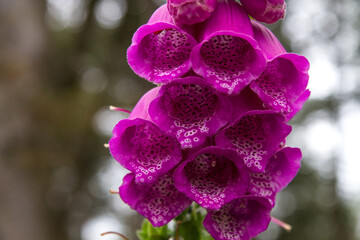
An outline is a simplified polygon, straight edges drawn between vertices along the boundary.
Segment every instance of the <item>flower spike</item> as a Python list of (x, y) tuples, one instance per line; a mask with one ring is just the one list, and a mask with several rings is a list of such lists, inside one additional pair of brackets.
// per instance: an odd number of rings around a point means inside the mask
[(127, 52), (128, 62), (133, 71), (139, 75), (139, 76), (155, 83), (166, 83), (177, 77), (184, 75), (191, 67), (190, 59), (189, 59), (191, 50), (196, 43), (195, 39), (191, 35), (181, 28), (175, 25), (173, 20), (168, 11), (166, 5), (163, 5), (153, 14), (148, 23), (140, 27), (133, 36), (132, 43)]
[(261, 74), (265, 66), (265, 59), (262, 52), (259, 48), (257, 43), (253, 37), (253, 32), (248, 15), (240, 5), (234, 1), (223, 0), (218, 2), (218, 6), (210, 18), (204, 22), (202, 27), (203, 31), (200, 32), (199, 43), (193, 50), (191, 54), (191, 58), (194, 71), (205, 79), (213, 84), (216, 89), (227, 94), (236, 94), (247, 85)]

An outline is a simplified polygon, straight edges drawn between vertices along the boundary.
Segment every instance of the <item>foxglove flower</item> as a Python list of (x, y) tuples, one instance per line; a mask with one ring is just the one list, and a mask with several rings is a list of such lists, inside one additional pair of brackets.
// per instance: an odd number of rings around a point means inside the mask
[(259, 21), (264, 22), (270, 24), (277, 22), (279, 19), (283, 19), (285, 15), (286, 7), (286, 5), (285, 0), (241, 0), (241, 3), (250, 16)]
[(253, 172), (250, 173), (250, 178), (249, 193), (252, 195), (258, 196), (266, 198), (270, 207), (274, 207), (275, 201), (275, 195), (288, 185), (296, 175), (300, 167), (300, 163), (302, 156), (300, 149), (287, 147), (282, 149), (272, 156), (266, 168), (265, 172), (261, 173), (257, 173)]
[(159, 128), (153, 123), (143, 119), (137, 118), (131, 120), (127, 119), (120, 121), (115, 127), (113, 131), (113, 136), (109, 142), (109, 148), (112, 155), (121, 165), (136, 174), (134, 179), (138, 182), (152, 182), (154, 181), (178, 164), (182, 158), (180, 147), (176, 139), (168, 135)]
[(132, 43), (127, 52), (128, 62), (133, 71), (139, 75), (139, 76), (155, 83), (167, 83), (173, 78), (183, 76), (191, 67), (189, 56), (192, 49), (196, 44), (195, 39), (187, 32), (182, 28), (175, 25), (173, 20), (167, 9), (166, 5), (163, 5), (157, 10), (153, 14), (148, 23), (139, 28), (135, 33), (132, 40)]
[(191, 24), (199, 23), (204, 21), (211, 15), (215, 8), (218, 0), (168, 0), (167, 5), (169, 12), (177, 23), (192, 25)]
[(267, 229), (271, 219), (270, 213), (271, 209), (262, 204), (264, 199), (258, 197), (244, 196), (244, 197), (236, 199), (224, 206), (219, 210), (209, 210), (208, 213), (203, 222), (204, 226), (215, 240), (249, 240)]
[(189, 197), (203, 207), (209, 209), (219, 209), (225, 204), (242, 195), (246, 192), (249, 181), (249, 173), (245, 170), (242, 162), (237, 160), (237, 156), (236, 152), (228, 149), (224, 149), (217, 147), (209, 147), (203, 149), (200, 151), (193, 154), (176, 168), (174, 175), (175, 186)]
[(241, 114), (226, 128), (219, 132), (216, 138), (216, 145), (230, 148), (236, 150), (245, 165), (254, 172), (262, 172), (264, 171), (270, 157), (277, 151), (287, 135), (291, 132), (291, 126), (287, 125), (284, 117), (281, 115), (272, 111), (254, 110)]
[(254, 21), (251, 22), (254, 30), (254, 35), (265, 55), (269, 60), (261, 76), (250, 84), (251, 89), (258, 94), (266, 106), (284, 114), (288, 120), (293, 116), (292, 112), (297, 112), (295, 105), (296, 102), (305, 102), (298, 98), (304, 93), (304, 92), (308, 83), (309, 75), (308, 77), (309, 63), (305, 57), (292, 53), (287, 53), (278, 40), (269, 29)]
[(169, 172), (150, 184), (138, 183), (135, 179), (135, 175), (131, 173), (125, 176), (122, 184), (119, 189), (122, 200), (142, 215), (146, 217), (152, 224), (154, 226), (158, 227), (166, 224), (183, 211), (193, 202), (175, 188), (173, 180), (172, 172)]
[(169, 134), (177, 138), (183, 148), (194, 148), (201, 145), (205, 141), (206, 137), (213, 135), (221, 128), (228, 123), (231, 113), (231, 104), (228, 98), (220, 94), (208, 84), (199, 77), (185, 77), (187, 78), (177, 79), (170, 83), (161, 87), (157, 98), (150, 103), (149, 112), (151, 119), (161, 128)]
[(259, 48), (257, 43), (253, 37), (253, 31), (248, 16), (242, 7), (234, 1), (221, 0), (210, 18), (204, 22), (202, 27), (203, 31), (200, 34), (200, 42), (193, 50), (191, 54), (191, 59), (194, 71), (212, 84), (219, 91), (230, 94), (236, 94), (253, 80), (254, 80), (263, 72), (265, 65), (265, 59), (262, 52)]

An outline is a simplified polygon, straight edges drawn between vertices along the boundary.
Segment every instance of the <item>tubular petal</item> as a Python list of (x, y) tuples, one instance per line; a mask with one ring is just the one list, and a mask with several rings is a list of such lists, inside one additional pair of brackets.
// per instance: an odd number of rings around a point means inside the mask
[(245, 9), (248, 13), (250, 15), (256, 20), (270, 24), (277, 22), (279, 19), (283, 19), (285, 15), (286, 9), (286, 4), (284, 0), (241, 0), (241, 3)]
[(285, 115), (292, 115), (292, 111), (296, 111), (294, 104), (305, 90), (307, 86), (309, 77), (308, 73), (309, 67), (309, 62), (305, 57), (292, 53), (287, 53), (280, 43), (270, 30), (258, 23), (252, 21), (255, 37), (266, 56), (270, 60), (267, 64), (265, 69), (259, 78), (258, 78), (250, 84), (251, 89), (257, 94), (268, 108), (273, 109)]
[(246, 196), (235, 200), (224, 206), (219, 210), (209, 210), (207, 215), (204, 220), (203, 225), (215, 240), (248, 240), (256, 236), (267, 229), (271, 219), (270, 213), (271, 209), (263, 205), (261, 198), (251, 197)]
[(264, 173), (256, 173), (254, 172), (250, 173), (250, 183), (249, 190), (250, 194), (268, 199), (269, 207), (274, 207), (275, 203), (275, 195), (288, 185), (296, 175), (300, 167), (300, 163), (302, 156), (300, 149), (294, 148), (286, 147), (274, 154), (270, 160), (268, 164)]
[(253, 111), (250, 111), (239, 116), (230, 126), (219, 132), (215, 139), (216, 145), (230, 148), (236, 150), (246, 166), (252, 171), (257, 172), (262, 172), (264, 171), (270, 157), (278, 150), (280, 145), (291, 131), (291, 126), (287, 125), (284, 117), (283, 116), (272, 111), (266, 111), (257, 110)]
[(183, 193), (203, 207), (209, 209), (219, 209), (225, 204), (238, 197), (244, 194), (248, 185), (248, 172), (243, 168), (243, 164), (239, 161), (237, 161), (237, 156), (236, 152), (228, 149), (224, 149), (217, 147), (209, 147), (193, 154), (176, 168), (174, 175), (175, 186)]
[(128, 118), (129, 119), (141, 118), (147, 120), (151, 121), (151, 119), (148, 112), (148, 108), (150, 103), (157, 95), (160, 89), (160, 87), (156, 87), (150, 90), (142, 96), (131, 112)]
[(109, 148), (112, 155), (121, 165), (136, 174), (135, 180), (139, 182), (152, 182), (171, 169), (180, 162), (182, 156), (180, 146), (176, 140), (164, 132), (151, 122), (143, 119), (138, 118), (131, 120), (126, 119), (119, 122), (115, 127), (113, 131), (113, 136), (109, 142)]
[(135, 180), (135, 175), (131, 173), (125, 176), (122, 184), (119, 189), (122, 200), (135, 210), (145, 217), (151, 222), (153, 226), (158, 227), (166, 224), (192, 204), (191, 203), (193, 202), (175, 188), (172, 176), (172, 172), (169, 172), (153, 183), (147, 184), (137, 183)]
[(173, 78), (182, 76), (191, 68), (190, 55), (191, 50), (196, 44), (195, 39), (186, 31), (178, 26), (175, 25), (165, 5), (163, 5), (153, 14), (148, 23), (140, 27), (133, 36), (132, 43), (127, 52), (128, 62), (135, 73), (144, 78), (155, 83), (167, 83)]
[(236, 94), (253, 80), (259, 76), (265, 67), (265, 58), (257, 43), (253, 37), (253, 31), (248, 16), (241, 6), (234, 1), (219, 1), (218, 6), (210, 18), (202, 26), (203, 31), (200, 32), (200, 43), (195, 46), (191, 54), (191, 58), (194, 71), (212, 84), (219, 91), (229, 94)]
[(202, 79), (198, 77), (187, 77), (180, 79), (175, 79), (172, 83), (162, 86), (156, 99), (152, 101), (149, 107), (149, 113), (152, 120), (161, 128), (169, 134), (177, 138), (183, 149), (188, 148), (193, 148), (199, 146), (205, 141), (206, 137), (213, 135), (222, 127), (227, 124), (231, 115), (231, 104), (228, 98), (220, 94)]
[(177, 23), (185, 24), (189, 25), (202, 22), (206, 20), (212, 13), (216, 7), (217, 0), (168, 0), (167, 5), (169, 12)]

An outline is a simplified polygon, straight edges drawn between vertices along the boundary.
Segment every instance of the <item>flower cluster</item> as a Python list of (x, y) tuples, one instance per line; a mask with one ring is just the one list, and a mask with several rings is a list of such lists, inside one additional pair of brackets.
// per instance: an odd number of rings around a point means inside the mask
[(257, 20), (272, 23), (284, 16), (285, 4), (283, 0), (241, 0), (241, 4), (231, 0), (168, 0), (168, 4), (162, 6), (153, 14), (148, 23), (140, 27), (134, 35), (127, 53), (129, 65), (140, 76), (158, 85), (142, 97), (127, 119), (120, 121), (115, 127), (109, 145), (112, 156), (123, 166), (132, 172), (124, 177), (120, 190), (121, 199), (147, 218), (155, 227), (166, 224), (183, 211), (194, 201), (207, 210), (207, 215), (203, 223), (208, 232), (216, 239), (247, 240), (266, 230), (271, 219), (270, 212), (275, 203), (275, 197), (295, 176), (300, 166), (301, 153), (298, 148), (285, 147), (285, 139), (292, 129), (287, 123), (300, 109), (311, 93), (307, 90), (309, 64), (306, 58), (286, 51), (270, 30), (254, 20), (250, 20), (248, 14)]

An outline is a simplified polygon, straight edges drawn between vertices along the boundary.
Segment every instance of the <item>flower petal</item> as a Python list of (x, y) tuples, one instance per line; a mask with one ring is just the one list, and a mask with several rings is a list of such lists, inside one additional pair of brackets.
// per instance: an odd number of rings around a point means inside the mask
[(190, 58), (190, 53), (196, 42), (194, 38), (185, 30), (175, 25), (167, 9), (166, 5), (163, 5), (153, 14), (148, 23), (140, 27), (133, 36), (132, 43), (127, 52), (128, 62), (135, 73), (144, 78), (155, 83), (168, 83), (172, 78), (183, 76), (191, 67)]
[(197, 0), (168, 0), (167, 5), (169, 12), (177, 23), (185, 24), (189, 25), (202, 22), (206, 20), (211, 15), (215, 8), (218, 0), (201, 0), (203, 1)]
[(253, 195), (263, 197), (268, 199), (268, 203), (270, 207), (273, 207), (275, 203), (275, 195), (288, 185), (296, 175), (300, 167), (300, 162), (302, 157), (300, 149), (294, 148), (286, 147), (274, 154), (270, 160), (268, 164), (264, 173), (256, 173), (254, 172), (250, 173), (250, 180), (249, 193)]
[(241, 0), (241, 2), (244, 7), (249, 14), (250, 15), (256, 20), (270, 24), (277, 22), (279, 19), (283, 19), (285, 15), (286, 7), (285, 1), (283, 0)]
[(148, 108), (150, 103), (157, 95), (160, 89), (160, 87), (156, 87), (150, 90), (142, 96), (131, 112), (128, 118), (128, 119), (132, 119), (139, 118), (145, 119), (150, 121), (151, 119), (148, 112)]
[(122, 184), (119, 189), (122, 200), (126, 203), (130, 205), (130, 207), (134, 209), (149, 220), (153, 226), (158, 227), (166, 224), (183, 211), (193, 202), (176, 189), (173, 183), (172, 174), (171, 172), (164, 175), (155, 182), (151, 184), (147, 184), (137, 183), (135, 180), (135, 175), (131, 173), (125, 176)]
[(249, 240), (267, 229), (271, 219), (270, 212), (271, 209), (263, 205), (261, 198), (251, 197), (245, 197), (236, 199), (224, 206), (219, 210), (209, 210), (208, 213), (203, 222), (204, 226), (215, 240)]
[(261, 76), (250, 84), (251, 89), (262, 99), (267, 107), (275, 110), (286, 115), (294, 111), (294, 103), (305, 90), (307, 86), (309, 77), (308, 72), (308, 68), (309, 64), (306, 58), (292, 53), (280, 55), (268, 62), (264, 71)]
[(206, 137), (213, 135), (222, 127), (228, 123), (231, 115), (231, 104), (228, 98), (220, 94), (202, 79), (198, 77), (188, 77), (175, 80), (169, 84), (162, 86), (156, 99), (152, 101), (149, 107), (149, 113), (152, 120), (161, 128), (169, 134), (177, 138), (183, 148), (193, 148), (199, 146), (205, 141)]
[(178, 189), (200, 205), (205, 208), (210, 209), (219, 209), (225, 204), (245, 193), (248, 186), (248, 172), (243, 168), (243, 164), (237, 160), (237, 156), (236, 152), (228, 149), (224, 149), (217, 147), (209, 147), (193, 154), (176, 168), (174, 175), (175, 184)]
[(291, 126), (287, 125), (283, 116), (272, 111), (268, 111), (254, 110), (241, 115), (228, 127), (220, 132), (216, 137), (216, 145), (235, 149), (247, 167), (256, 172), (262, 172), (264, 171), (270, 157), (277, 151), (287, 135), (291, 132)]
[(205, 79), (213, 84), (216, 89), (222, 92), (230, 94), (236, 94), (249, 83), (260, 75), (265, 66), (265, 59), (262, 52), (259, 48), (257, 43), (253, 38), (253, 31), (251, 27), (250, 21), (246, 13), (240, 5), (234, 1), (219, 1), (218, 6), (210, 18), (205, 22), (201, 28), (204, 29), (200, 34), (200, 43), (192, 50), (191, 57), (194, 71)]
[(254, 38), (255, 38), (267, 59), (271, 59), (276, 56), (280, 54), (283, 54), (287, 52), (275, 35), (272, 32), (272, 31), (267, 28), (263, 25), (257, 22), (252, 20), (251, 23), (254, 34)]
[(122, 166), (135, 173), (136, 173), (135, 181), (142, 182), (152, 182), (171, 169), (180, 162), (182, 155), (179, 144), (175, 139), (168, 135), (151, 122), (143, 119), (138, 118), (131, 120), (126, 119), (119, 122), (115, 127), (113, 131), (113, 136), (109, 142), (109, 148), (112, 155)]

